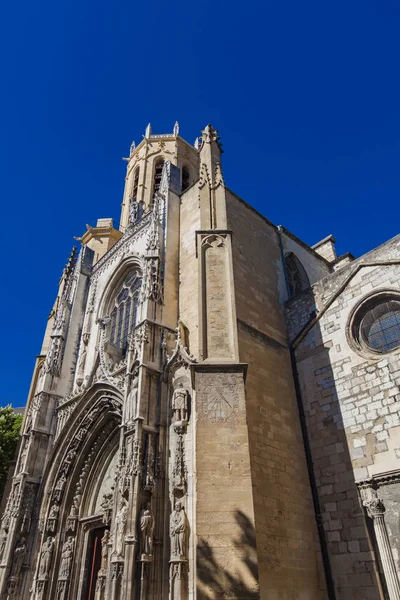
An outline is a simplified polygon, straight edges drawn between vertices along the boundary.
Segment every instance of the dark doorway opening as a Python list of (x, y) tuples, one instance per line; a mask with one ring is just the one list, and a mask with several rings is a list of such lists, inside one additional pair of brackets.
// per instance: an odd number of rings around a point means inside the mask
[(85, 565), (85, 571), (83, 591), (82, 596), (82, 600), (94, 600), (97, 580), (97, 575), (101, 567), (101, 540), (104, 535), (105, 527), (97, 528), (90, 531), (89, 536)]

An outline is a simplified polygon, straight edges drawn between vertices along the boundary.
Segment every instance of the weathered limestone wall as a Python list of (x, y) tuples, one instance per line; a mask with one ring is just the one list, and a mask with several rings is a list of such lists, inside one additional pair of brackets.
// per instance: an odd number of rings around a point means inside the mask
[(228, 227), (233, 230), (233, 256), (239, 338), (240, 361), (249, 364), (246, 382), (246, 404), (255, 517), (255, 526), (261, 598), (321, 599), (325, 597), (323, 576), (319, 567), (319, 554), (315, 521), (288, 351), (284, 319), (279, 297), (278, 280), (282, 273), (280, 248), (276, 230), (235, 196), (228, 192)]
[(245, 398), (242, 371), (234, 365), (230, 371), (228, 367), (214, 368), (203, 365), (196, 368), (196, 521), (197, 547), (197, 600), (226, 597), (244, 600), (258, 599), (258, 584), (257, 557), (255, 544), (254, 519)]
[[(398, 574), (400, 574), (398, 552), (397, 507), (393, 515), (395, 486), (387, 486), (387, 475), (400, 468), (400, 359), (398, 351), (385, 355), (366, 356), (355, 350), (347, 329), (352, 310), (368, 295), (379, 290), (400, 290), (400, 265), (393, 262), (400, 259), (400, 241), (398, 237), (318, 283), (311, 290), (288, 302), (288, 325), (292, 340), (309, 319), (310, 312), (316, 308), (321, 316), (297, 347), (296, 352), (297, 364), (321, 507), (338, 599), (343, 600), (356, 598), (380, 599), (380, 583), (374, 556), (377, 546), (371, 522), (362, 505), (366, 488), (377, 488), (377, 494), (385, 506), (390, 539)], [(361, 499), (357, 488), (363, 490)]]

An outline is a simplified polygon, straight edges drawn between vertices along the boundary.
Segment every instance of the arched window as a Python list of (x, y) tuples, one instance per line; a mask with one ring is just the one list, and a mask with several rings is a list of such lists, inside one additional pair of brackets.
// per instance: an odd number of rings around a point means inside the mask
[(117, 296), (111, 312), (111, 318), (110, 341), (115, 347), (120, 348), (125, 356), (128, 342), (128, 336), (135, 326), (137, 322), (137, 312), (139, 300), (139, 296), (142, 280), (138, 270), (132, 270), (125, 279)]
[(132, 195), (133, 200), (135, 200), (137, 199), (139, 180), (139, 173), (140, 169), (138, 168), (137, 168), (134, 174), (134, 179)]
[(185, 166), (183, 166), (182, 171), (182, 192), (186, 190), (189, 186), (190, 182), (190, 174), (189, 169)]
[(154, 178), (154, 194), (159, 189), (161, 181), (163, 168), (164, 164), (164, 161), (165, 160), (161, 159), (156, 163), (155, 167)]
[(303, 266), (299, 260), (294, 253), (289, 253), (285, 255), (285, 261), (289, 287), (291, 297), (296, 295), (310, 287), (310, 282), (306, 272)]

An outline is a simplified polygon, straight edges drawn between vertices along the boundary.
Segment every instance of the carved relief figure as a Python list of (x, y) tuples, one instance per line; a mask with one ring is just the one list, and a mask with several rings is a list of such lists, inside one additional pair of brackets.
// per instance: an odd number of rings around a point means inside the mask
[(126, 423), (132, 423), (137, 413), (138, 386), (138, 377), (133, 375), (133, 378), (130, 391), (127, 398), (126, 403)]
[(25, 556), (26, 552), (25, 538), (23, 536), (17, 544), (14, 551), (11, 572), (10, 576), (14, 578), (18, 577), (20, 573)]
[(104, 533), (104, 535), (101, 540), (101, 544), (102, 548), (101, 553), (101, 567), (100, 571), (104, 573), (108, 572), (107, 571), (108, 561), (108, 553), (109, 549), (108, 546), (110, 537), (110, 533), (108, 529), (106, 529)]
[(74, 538), (71, 536), (69, 536), (64, 544), (62, 548), (61, 558), (60, 575), (61, 578), (67, 578), (69, 575), (71, 569), (74, 549)]
[(188, 407), (188, 392), (184, 388), (182, 383), (179, 383), (178, 387), (174, 391), (172, 399), (172, 403), (173, 421), (187, 421)]
[(3, 528), (0, 533), (0, 558), (2, 557), (5, 547), (7, 539), (7, 533)]
[(127, 501), (122, 497), (119, 503), (118, 511), (116, 517), (116, 552), (118, 555), (122, 555), (124, 536), (128, 515), (128, 505)]
[(73, 464), (77, 454), (75, 450), (71, 449), (67, 454), (63, 462), (63, 467), (62, 465), (63, 472), (68, 473), (72, 464)]
[(170, 522), (171, 551), (173, 557), (185, 557), (186, 538), (187, 528), (187, 520), (184, 508), (181, 502), (176, 502), (174, 511), (171, 513)]
[(142, 510), (140, 520), (141, 542), (141, 554), (143, 555), (152, 556), (153, 543), (154, 527), (155, 525), (154, 518), (150, 510), (150, 505), (148, 504), (146, 508)]
[(59, 506), (55, 504), (53, 504), (49, 512), (49, 519), (54, 519), (58, 518), (59, 508)]
[(110, 522), (112, 510), (113, 498), (113, 493), (108, 493), (104, 494), (101, 502), (100, 505), (103, 511), (103, 522), (104, 524), (108, 524)]
[(50, 566), (53, 551), (54, 547), (55, 539), (54, 537), (49, 537), (43, 544), (41, 553), (40, 557), (39, 568), (39, 572), (38, 574), (39, 578), (45, 578), (49, 576)]

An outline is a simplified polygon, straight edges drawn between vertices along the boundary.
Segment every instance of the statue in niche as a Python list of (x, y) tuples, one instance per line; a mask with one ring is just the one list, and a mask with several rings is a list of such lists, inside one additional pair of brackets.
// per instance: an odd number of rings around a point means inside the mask
[(13, 555), (13, 559), (11, 571), (10, 575), (12, 578), (16, 578), (19, 576), (25, 556), (26, 552), (26, 541), (23, 536), (18, 542), (15, 548)]
[(178, 386), (174, 391), (172, 399), (172, 405), (173, 421), (176, 422), (187, 421), (188, 409), (188, 393), (181, 382)]
[(53, 504), (49, 512), (49, 517), (50, 519), (54, 519), (58, 518), (58, 514), (60, 509), (58, 505), (54, 504)]
[(141, 555), (152, 556), (153, 544), (153, 540), (155, 521), (150, 509), (150, 504), (145, 508), (141, 511), (140, 522), (141, 540)]
[(80, 502), (80, 498), (79, 496), (75, 496), (73, 499), (73, 501), (70, 512), (69, 517), (73, 518), (77, 518), (78, 517)]
[(132, 424), (135, 417), (137, 413), (138, 389), (138, 378), (137, 373), (134, 373), (129, 393), (127, 397), (126, 404), (126, 424)]
[(118, 511), (116, 515), (116, 548), (115, 548), (117, 555), (122, 556), (124, 536), (127, 521), (128, 517), (128, 504), (125, 498), (122, 497), (119, 503)]
[(104, 533), (104, 535), (101, 540), (101, 544), (102, 548), (101, 553), (101, 567), (100, 572), (105, 573), (107, 572), (109, 547), (110, 533), (108, 529), (106, 529)]
[(63, 578), (68, 578), (71, 569), (74, 549), (74, 538), (71, 536), (69, 536), (64, 544), (63, 544), (61, 556), (60, 577)]
[(68, 474), (69, 471), (75, 459), (77, 454), (75, 450), (71, 449), (67, 454), (64, 460), (62, 465), (62, 469), (64, 473)]
[(171, 513), (170, 522), (171, 551), (173, 557), (181, 558), (185, 558), (186, 546), (187, 520), (184, 508), (182, 502), (176, 502), (174, 511)]
[(44, 543), (42, 549), (40, 557), (39, 568), (39, 572), (38, 574), (39, 578), (46, 578), (49, 576), (50, 566), (53, 551), (55, 542), (55, 537), (48, 537)]

